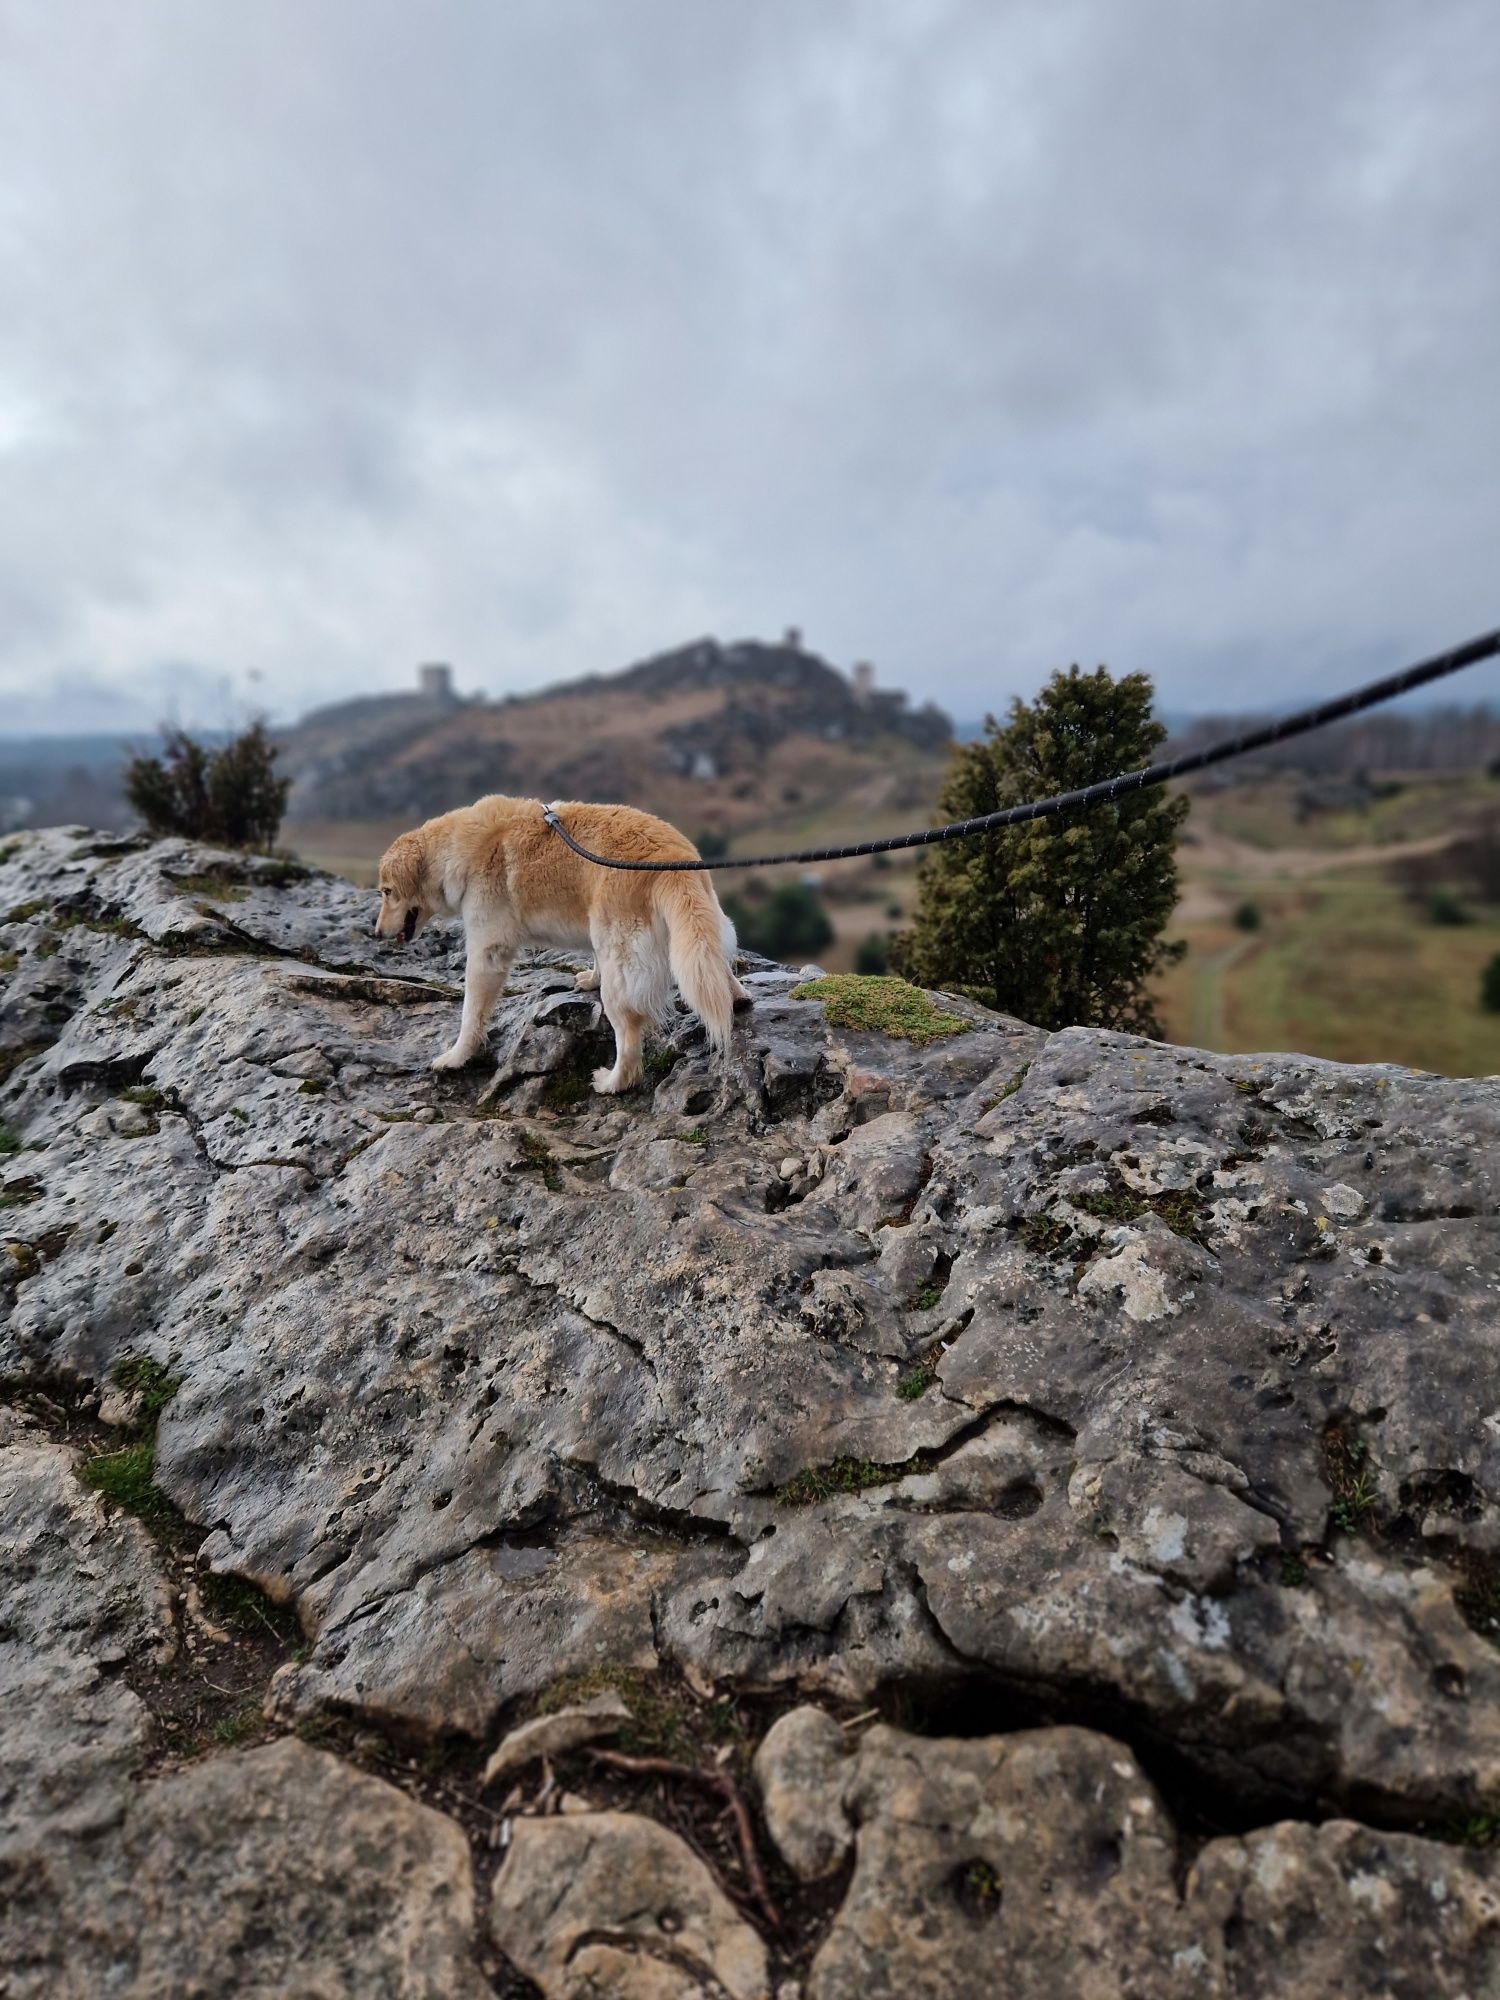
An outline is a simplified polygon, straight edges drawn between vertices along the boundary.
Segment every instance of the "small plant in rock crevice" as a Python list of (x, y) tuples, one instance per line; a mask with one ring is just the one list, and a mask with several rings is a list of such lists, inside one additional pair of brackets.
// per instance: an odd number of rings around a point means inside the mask
[(147, 1356), (125, 1356), (111, 1370), (111, 1380), (118, 1389), (139, 1399), (132, 1440), (118, 1449), (97, 1454), (79, 1466), (80, 1479), (114, 1505), (136, 1516), (157, 1536), (172, 1539), (184, 1526), (179, 1510), (155, 1483), (155, 1436), (160, 1416), (181, 1386), (181, 1378), (173, 1375), (167, 1365)]
[(555, 1158), (543, 1140), (533, 1132), (523, 1129), (517, 1133), (517, 1144), (525, 1167), (540, 1173), (544, 1186), (551, 1192), (561, 1192), (562, 1180)]
[(1378, 1487), (1370, 1461), (1368, 1442), (1344, 1424), (1336, 1421), (1325, 1427), (1322, 1445), (1325, 1476), (1333, 1496), (1329, 1519), (1332, 1525), (1346, 1533), (1357, 1532), (1374, 1514), (1378, 1506)]
[(885, 1464), (868, 1459), (842, 1456), (822, 1466), (805, 1468), (780, 1488), (776, 1496), (779, 1504), (791, 1507), (811, 1505), (839, 1495), (854, 1495), (868, 1488), (892, 1483), (904, 1477), (930, 1471), (937, 1461), (928, 1453), (918, 1453), (898, 1464)]
[(897, 1386), (897, 1396), (904, 1401), (918, 1401), (937, 1378), (936, 1369), (928, 1359), (916, 1364), (899, 1379)]

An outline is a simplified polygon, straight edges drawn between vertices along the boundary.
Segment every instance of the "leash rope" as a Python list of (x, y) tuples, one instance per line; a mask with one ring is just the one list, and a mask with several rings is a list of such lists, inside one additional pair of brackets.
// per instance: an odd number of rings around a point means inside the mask
[(545, 821), (578, 856), (598, 866), (634, 872), (696, 872), (842, 860), (976, 836), (1001, 827), (1046, 818), (1115, 799), (1123, 793), (1145, 789), (1329, 725), (1500, 654), (1499, 628), (1328, 702), (1199, 751), (1042, 800), (1024, 803), (960, 822), (851, 845), (736, 858), (657, 860), (628, 860), (593, 853), (573, 838), (551, 806), (542, 808)]

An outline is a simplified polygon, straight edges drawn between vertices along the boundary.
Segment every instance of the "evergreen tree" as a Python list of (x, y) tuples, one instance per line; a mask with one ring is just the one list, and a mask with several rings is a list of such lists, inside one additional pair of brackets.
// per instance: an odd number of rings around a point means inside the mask
[[(895, 966), (917, 984), (962, 989), (983, 1002), (1048, 1030), (1079, 1023), (1160, 1036), (1148, 982), (1185, 949), (1162, 940), (1177, 899), (1176, 843), (1189, 801), (1158, 788), (1124, 794), (1117, 801), (935, 847), (921, 861), (915, 926), (896, 940)], [(1151, 715), (1152, 682), (1138, 672), (1115, 681), (1103, 667), (1085, 674), (1077, 666), (1054, 675), (1032, 704), (1014, 700), (1005, 727), (987, 717), (985, 738), (957, 749), (939, 805), (943, 820), (965, 819), (1084, 786), (1149, 764), (1167, 732)]]

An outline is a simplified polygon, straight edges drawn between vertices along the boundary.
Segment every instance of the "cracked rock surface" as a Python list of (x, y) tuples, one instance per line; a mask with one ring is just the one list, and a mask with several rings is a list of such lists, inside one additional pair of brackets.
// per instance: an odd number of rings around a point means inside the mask
[(832, 1798), (857, 1856), (849, 1889), (807, 1980), (807, 2000), (896, 2000), (909, 1993), (949, 2000), (993, 1992), (1044, 2000), (1064, 1989), (1079, 2000), (1110, 2000), (1124, 1992), (1202, 2000), (1318, 2000), (1334, 1994), (1391, 1993), (1451, 2000), (1495, 1992), (1500, 1981), (1500, 1862), (1408, 1835), (1380, 1834), (1348, 1822), (1274, 1824), (1244, 1838), (1211, 1840), (1185, 1869), (1170, 1816), (1134, 1757), (1119, 1743), (1089, 1731), (1061, 1727), (968, 1741), (922, 1739), (877, 1726), (827, 1783), (799, 1786), (816, 1710), (784, 1716), (761, 1753), (781, 1797), (771, 1830), (794, 1860), (804, 1814), (820, 1838)]
[[(65, 830), (11, 842), (0, 870), (2, 1116), (31, 1150), (1, 1160), (0, 1377), (108, 1386), (122, 1361), (156, 1361), (180, 1383), (156, 1430), (156, 1480), (203, 1536), (202, 1559), (296, 1608), (308, 1646), (270, 1690), (282, 1726), (348, 1714), (409, 1733), (493, 1739), (513, 1709), (572, 1671), (672, 1666), (695, 1684), (797, 1690), (860, 1703), (911, 1690), (979, 1739), (1050, 1720), (1108, 1729), (1175, 1785), (1232, 1801), (1235, 1825), (1341, 1814), (1366, 1826), (1249, 1832), (1211, 1880), (1250, 1909), (1267, 1840), (1299, 1883), (1370, 1879), (1423, 1913), (1399, 1829), (1491, 1814), (1500, 1795), (1500, 1342), (1500, 1084), (1280, 1056), (1225, 1058), (1078, 1028), (1051, 1035), (945, 998), (968, 1027), (924, 1046), (844, 1027), (784, 969), (757, 964), (728, 1064), (709, 1063), (695, 1021), (680, 1013), (645, 1088), (620, 1101), (579, 1090), (606, 1044), (576, 959), (552, 952), (521, 962), (491, 1031), (491, 1063), (456, 1076), (430, 1073), (459, 1008), (461, 939), (427, 932), (404, 954), (375, 945), (369, 897), (335, 879), (171, 842), (148, 846)], [(76, 1668), (152, 1631), (149, 1590), (131, 1597), (128, 1525), (98, 1519), (123, 1550), (114, 1585), (138, 1610), (77, 1611)], [(133, 1696), (106, 1676), (59, 1698), (99, 1703), (98, 1734), (128, 1766)], [(58, 1831), (117, 1810), (108, 1773), (57, 1788)], [(861, 1952), (857, 1900), (838, 1921), (817, 1976)], [(0, 1653), (20, 1675), (43, 1642), (7, 1609)], [(1099, 1738), (1073, 1730), (1052, 1749), (1065, 1763)], [(831, 1867), (827, 1818), (807, 1849)]]
[(172, 1664), (178, 1643), (170, 1595), (152, 1541), (128, 1515), (112, 1515), (76, 1479), (77, 1453), (50, 1443), (11, 1411), (0, 1409), (0, 1991), (9, 2000), (201, 2000), (209, 1994), (403, 1997), (474, 2000), (492, 1991), (476, 1967), (474, 1898), (467, 1844), (457, 1827), (393, 1789), (291, 1739), (236, 1756), (211, 1757), (163, 1777), (145, 1778), (151, 1732), (147, 1709), (124, 1676)]
[(147, 1534), (126, 1515), (107, 1518), (103, 1504), (85, 1491), (76, 1478), (76, 1457), (0, 1407), (0, 1796), (0, 1866), (38, 1840), (85, 1834), (119, 1819), (131, 1771), (139, 1760), (146, 1735), (145, 1709), (116, 1673), (129, 1662), (165, 1664), (176, 1647), (166, 1593)]
[(105, 1994), (148, 2000), (196, 2000), (209, 1995), (371, 1995), (373, 2000), (482, 2000), (491, 1990), (473, 1961), (474, 1913), (468, 1846), (457, 1827), (385, 1784), (348, 1769), (335, 1757), (289, 1738), (257, 1749), (213, 1758), (137, 1787), (112, 1837), (50, 1844), (15, 1874), (0, 1922), (0, 1960), (17, 2000), (95, 2000)]

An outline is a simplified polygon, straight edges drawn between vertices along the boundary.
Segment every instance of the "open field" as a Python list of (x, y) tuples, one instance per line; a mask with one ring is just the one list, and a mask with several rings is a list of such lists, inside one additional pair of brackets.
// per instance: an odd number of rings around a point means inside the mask
[(1500, 1015), (1482, 1011), (1478, 1002), (1481, 969), (1500, 949), (1500, 910), (1490, 908), (1464, 927), (1438, 926), (1419, 915), (1376, 872), (1362, 868), (1268, 889), (1263, 883), (1245, 884), (1262, 911), (1262, 928), (1246, 934), (1225, 921), (1182, 925), (1189, 954), (1160, 984), (1160, 1010), (1169, 1038), (1227, 1052), (1298, 1051), (1346, 1061), (1387, 1061), (1461, 1076), (1500, 1072)]
[[(1293, 1050), (1346, 1061), (1389, 1061), (1456, 1075), (1500, 1072), (1500, 1015), (1483, 1012), (1478, 1001), (1481, 970), (1500, 948), (1500, 907), (1465, 899), (1466, 924), (1438, 924), (1387, 877), (1390, 865), (1404, 855), (1433, 854), (1473, 824), (1476, 814), (1500, 805), (1500, 784), (1481, 776), (1415, 779), (1401, 794), (1372, 801), (1367, 811), (1320, 813), (1299, 821), (1289, 811), (1293, 787), (1276, 784), (1197, 794), (1180, 857), (1184, 888), (1172, 934), (1187, 940), (1188, 956), (1159, 983), (1159, 1008), (1169, 1038), (1231, 1053)], [(1234, 926), (1233, 911), (1247, 900), (1261, 911), (1261, 927), (1249, 933)]]
[(1328, 851), (1386, 846), (1436, 837), (1450, 837), (1459, 824), (1487, 805), (1500, 804), (1500, 783), (1480, 772), (1457, 773), (1373, 774), (1377, 787), (1391, 791), (1362, 805), (1309, 813), (1299, 807), (1299, 794), (1314, 781), (1289, 775), (1268, 778), (1255, 783), (1195, 791), (1195, 818), (1207, 821), (1220, 835), (1255, 848), (1273, 851), (1313, 848)]

